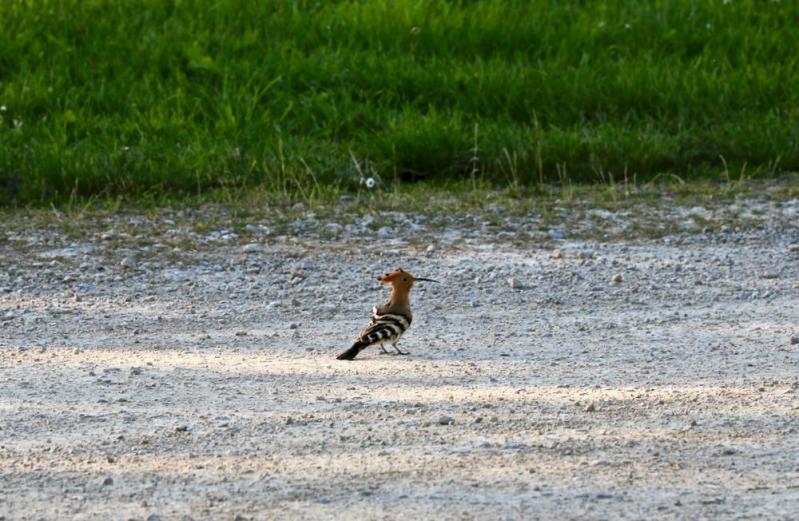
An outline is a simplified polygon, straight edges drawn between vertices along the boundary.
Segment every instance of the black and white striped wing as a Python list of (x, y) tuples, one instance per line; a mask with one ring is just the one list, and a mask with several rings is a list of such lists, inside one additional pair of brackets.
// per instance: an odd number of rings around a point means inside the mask
[(371, 321), (359, 336), (358, 341), (370, 345), (378, 343), (393, 343), (397, 342), (403, 333), (410, 327), (412, 318), (403, 314), (393, 313), (380, 313), (374, 308)]

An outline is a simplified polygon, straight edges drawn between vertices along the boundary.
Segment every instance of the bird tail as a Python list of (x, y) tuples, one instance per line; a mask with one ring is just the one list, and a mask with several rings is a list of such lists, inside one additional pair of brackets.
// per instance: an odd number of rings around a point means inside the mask
[(356, 341), (349, 349), (337, 356), (337, 360), (352, 360), (364, 349), (368, 346), (368, 344), (360, 341)]

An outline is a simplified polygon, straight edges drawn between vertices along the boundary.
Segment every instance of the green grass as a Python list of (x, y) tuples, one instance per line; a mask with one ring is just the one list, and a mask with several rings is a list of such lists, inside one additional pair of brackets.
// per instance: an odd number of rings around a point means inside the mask
[(799, 3), (750, 0), (595, 1), (459, 1), (408, 0), (356, 2), (206, 0), (141, 1), (84, 0), (0, 1), (0, 203), (39, 204), (93, 196), (195, 195), (221, 189), (257, 186), (274, 194), (307, 198), (325, 189), (356, 190), (362, 177), (374, 176), (385, 186), (423, 179), (439, 185), (466, 180), (525, 186), (552, 181), (564, 183), (641, 181), (672, 173), (684, 179), (768, 175), (799, 170), (799, 35)]

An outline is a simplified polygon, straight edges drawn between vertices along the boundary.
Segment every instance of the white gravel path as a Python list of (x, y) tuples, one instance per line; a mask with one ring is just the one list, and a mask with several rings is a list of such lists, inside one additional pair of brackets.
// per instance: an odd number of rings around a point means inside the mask
[[(534, 228), (526, 218), (509, 218), (494, 228), (456, 221), (442, 229), (400, 214), (387, 217), (412, 223), (379, 254), (366, 246), (382, 227), (337, 225), (311, 217), (279, 232), (269, 221), (211, 222), (201, 233), (161, 216), (126, 215), (68, 226), (14, 220), (0, 226), (0, 520), (79, 519), (487, 519), (799, 519), (799, 341), (799, 247), (798, 202), (792, 201), (755, 213), (761, 220), (740, 229), (718, 220), (705, 230), (687, 229), (661, 238), (597, 241), (571, 227)], [(397, 267), (445, 282), (414, 289), (414, 324), (403, 340), (407, 358), (366, 351), (354, 362), (335, 361), (367, 320), (371, 306), (387, 296), (376, 285), (376, 275)], [(636, 218), (596, 212), (609, 223)], [(677, 223), (693, 211), (669, 211)]]

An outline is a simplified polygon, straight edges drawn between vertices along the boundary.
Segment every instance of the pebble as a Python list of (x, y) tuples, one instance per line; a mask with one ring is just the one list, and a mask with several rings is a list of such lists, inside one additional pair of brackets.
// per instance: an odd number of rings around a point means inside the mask
[(454, 423), (454, 419), (451, 416), (443, 415), (438, 418), (437, 423), (440, 425), (449, 425)]
[(109, 486), (114, 484), (114, 482), (113, 478), (109, 477), (106, 477), (103, 482), (103, 486)]
[(156, 514), (150, 514), (146, 519), (146, 521), (162, 521), (162, 517)]
[(386, 226), (379, 228), (377, 232), (378, 237), (383, 238), (387, 238), (393, 235), (394, 234), (394, 230), (390, 227)]
[(136, 267), (136, 260), (131, 257), (125, 257), (121, 260), (120, 264), (123, 268), (132, 269)]
[(595, 404), (592, 402), (591, 402), (587, 404), (587, 405), (584, 409), (585, 412), (594, 412), (596, 409)]
[(767, 279), (775, 279), (779, 278), (779, 273), (775, 271), (771, 270), (767, 271), (762, 274), (762, 278)]
[(511, 277), (507, 279), (508, 285), (509, 285), (511, 289), (524, 289), (525, 286), (518, 280), (513, 277)]
[(789, 244), (787, 248), (789, 252), (799, 252), (799, 243), (792, 243), (794, 244)]
[(334, 234), (338, 234), (342, 232), (343, 230), (343, 226), (337, 223), (334, 223), (330, 222), (332, 223), (327, 223), (324, 227), (325, 230), (330, 233)]
[(560, 249), (555, 249), (551, 254), (551, 258), (554, 259), (558, 260), (562, 258), (562, 253)]
[(2, 320), (7, 321), (13, 320), (15, 317), (14, 313), (10, 311), (2, 315)]
[(255, 253), (260, 253), (263, 249), (262, 245), (258, 243), (248, 243), (242, 247), (241, 251), (244, 253), (250, 254)]
[(790, 338), (790, 344), (793, 345), (798, 345), (799, 343), (799, 335), (792, 335)]
[(623, 276), (621, 273), (618, 273), (614, 274), (611, 280), (612, 280), (612, 283), (617, 284), (621, 283), (623, 280)]

